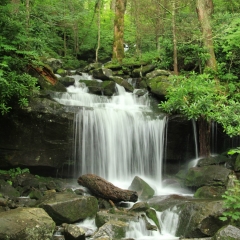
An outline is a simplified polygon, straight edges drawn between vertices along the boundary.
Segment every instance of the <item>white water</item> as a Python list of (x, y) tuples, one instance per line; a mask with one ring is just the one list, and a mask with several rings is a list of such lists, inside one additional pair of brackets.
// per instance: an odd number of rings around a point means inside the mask
[[(160, 224), (161, 232), (159, 230), (157, 231), (150, 231), (146, 229), (146, 224), (144, 220), (139, 218), (139, 222), (130, 222), (127, 233), (126, 234), (126, 238), (131, 238), (139, 240), (147, 239), (156, 240), (172, 240), (179, 239), (179, 238), (174, 236), (178, 225), (178, 215), (177, 210), (178, 209), (174, 208), (171, 210), (166, 210), (163, 212), (157, 212), (157, 216)], [(147, 221), (153, 225), (155, 225), (153, 221), (147, 217)]]
[(73, 76), (76, 81), (75, 86), (68, 87), (68, 93), (58, 93), (53, 98), (64, 105), (73, 106), (81, 106), (81, 109), (76, 114), (74, 125), (74, 152), (73, 156), (74, 160), (75, 178), (83, 174), (92, 173), (96, 174), (106, 179), (116, 185), (120, 187), (128, 188), (131, 182), (136, 175), (150, 181), (154, 181), (155, 189), (161, 188), (162, 163), (164, 139), (164, 134), (165, 118), (161, 119), (160, 117), (153, 114), (151, 110), (148, 96), (146, 95), (139, 97), (131, 93), (126, 92), (123, 87), (117, 85), (117, 90), (118, 94), (112, 97), (98, 96), (88, 93), (88, 89), (83, 85), (78, 84), (78, 79), (92, 78), (87, 75), (82, 76)]

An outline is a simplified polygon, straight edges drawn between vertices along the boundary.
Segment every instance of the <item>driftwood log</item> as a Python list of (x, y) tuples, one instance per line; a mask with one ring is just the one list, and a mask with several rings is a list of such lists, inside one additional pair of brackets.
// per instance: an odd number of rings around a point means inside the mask
[(135, 202), (139, 199), (138, 198), (137, 192), (129, 190), (125, 190), (117, 187), (113, 185), (113, 184), (98, 176), (93, 174), (85, 174), (87, 175), (83, 175), (78, 178), (78, 183), (83, 186), (89, 189), (93, 195), (107, 200), (111, 200), (114, 202), (126, 201), (131, 202)]

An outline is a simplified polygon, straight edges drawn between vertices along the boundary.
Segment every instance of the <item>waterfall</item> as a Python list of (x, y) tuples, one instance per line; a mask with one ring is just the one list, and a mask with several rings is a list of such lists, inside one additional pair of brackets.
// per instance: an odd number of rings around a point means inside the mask
[(117, 182), (120, 187), (125, 183), (129, 185), (135, 175), (152, 180), (157, 184), (157, 188), (161, 187), (162, 169), (162, 161), (164, 149), (164, 139), (165, 117), (158, 114), (154, 114), (151, 109), (148, 95), (138, 96), (132, 93), (126, 92), (124, 88), (116, 84), (116, 94), (110, 98), (105, 96), (99, 96), (88, 93), (87, 87), (83, 84), (79, 84), (78, 80), (88, 78), (91, 82), (91, 77), (86, 75), (82, 76), (73, 76), (75, 79), (75, 85), (68, 88), (67, 93), (58, 93), (52, 96), (54, 99), (62, 104), (69, 106), (82, 106), (75, 115), (74, 126), (74, 148), (73, 152), (74, 168), (74, 177), (78, 177), (83, 174), (92, 173), (96, 174), (104, 178), (113, 183)]

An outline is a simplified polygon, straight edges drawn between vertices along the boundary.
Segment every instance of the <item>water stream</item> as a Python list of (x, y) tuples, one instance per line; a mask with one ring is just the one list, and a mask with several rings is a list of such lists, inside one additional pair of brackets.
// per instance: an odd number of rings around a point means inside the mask
[[(130, 186), (131, 182), (136, 175), (144, 179), (155, 189), (156, 195), (163, 191), (162, 184), (162, 165), (164, 150), (164, 134), (166, 122), (166, 118), (162, 115), (157, 114), (152, 111), (148, 95), (138, 96), (133, 93), (126, 92), (123, 87), (116, 85), (116, 93), (113, 97), (99, 96), (88, 93), (88, 89), (85, 85), (78, 82), (81, 79), (92, 81), (92, 77), (88, 75), (78, 76), (70, 76), (75, 78), (75, 85), (68, 88), (66, 93), (57, 93), (52, 96), (55, 100), (67, 106), (79, 106), (79, 110), (75, 113), (74, 128), (74, 145), (73, 149), (74, 173), (74, 177), (76, 178), (83, 174), (92, 173), (96, 174), (106, 179), (119, 187), (126, 189)], [(177, 239), (171, 231), (165, 227), (162, 234), (156, 232), (149, 236), (149, 231), (145, 232), (141, 222), (137, 223), (132, 223), (128, 232), (128, 237), (133, 237), (136, 239)], [(177, 217), (169, 213), (165, 213), (164, 217), (158, 216), (163, 225), (172, 226), (173, 222), (164, 223), (168, 217)]]
[(164, 130), (166, 121), (165, 117), (154, 113), (151, 109), (149, 99), (147, 95), (139, 97), (133, 93), (126, 92), (123, 87), (116, 85), (116, 95), (110, 98), (105, 96), (98, 96), (93, 94), (89, 94), (87, 87), (83, 84), (79, 84), (78, 80), (82, 78), (91, 80), (90, 76), (86, 75), (82, 76), (71, 76), (76, 79), (75, 86), (68, 87), (68, 93), (57, 93), (53, 98), (64, 105), (73, 106), (82, 106), (76, 114), (74, 122), (74, 150), (73, 154), (74, 166), (74, 177), (78, 177), (83, 174), (92, 173), (96, 174), (121, 187), (128, 187), (135, 175), (154, 181), (156, 189), (161, 189), (162, 167), (162, 161), (164, 149)]

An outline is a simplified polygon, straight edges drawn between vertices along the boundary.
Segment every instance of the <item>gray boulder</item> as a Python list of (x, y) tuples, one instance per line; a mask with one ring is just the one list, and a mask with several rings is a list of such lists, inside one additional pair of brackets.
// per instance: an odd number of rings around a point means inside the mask
[(149, 91), (155, 95), (160, 98), (164, 98), (167, 92), (167, 87), (168, 89), (170, 82), (169, 84), (168, 76), (159, 76), (149, 79), (146, 80), (147, 86), (147, 87), (151, 90)]
[(138, 193), (138, 198), (141, 200), (147, 200), (153, 197), (155, 193), (154, 189), (153, 188), (149, 186), (149, 184), (139, 177), (137, 176), (135, 176), (129, 188), (127, 189), (135, 191)]
[(234, 226), (230, 225), (226, 226), (225, 226), (218, 230), (217, 232), (212, 239), (213, 240), (239, 240), (240, 238), (240, 229)]
[(154, 78), (158, 76), (168, 76), (172, 74), (170, 72), (166, 70), (157, 69), (151, 72), (146, 74), (146, 78), (150, 79)]
[(43, 209), (39, 208), (16, 208), (18, 209), (11, 210), (4, 212), (0, 213), (0, 240), (7, 240), (5, 239), (14, 240), (20, 239), (33, 240), (31, 239), (38, 240), (48, 240), (52, 239), (52, 237), (55, 227), (55, 223)]
[(151, 65), (142, 66), (139, 68), (137, 68), (133, 70), (132, 75), (134, 77), (142, 77), (146, 75), (148, 73), (155, 69), (155, 66), (150, 64)]
[(124, 87), (126, 91), (131, 92), (133, 92), (134, 89), (133, 86), (121, 77), (117, 76), (113, 76), (109, 78), (115, 82), (115, 83), (119, 84), (119, 85)]
[(111, 79), (110, 78), (113, 74), (111, 69), (104, 68), (100, 68), (98, 69), (94, 69), (92, 72), (92, 74), (95, 79), (107, 80)]
[(50, 58), (48, 59), (47, 59), (46, 63), (50, 66), (54, 73), (55, 72), (56, 72), (57, 69), (62, 68), (63, 64), (63, 63), (60, 59)]
[(63, 224), (64, 230), (64, 235), (66, 240), (85, 240), (85, 233), (84, 229), (79, 226), (71, 224)]
[(104, 240), (121, 239), (125, 237), (128, 224), (121, 221), (111, 220), (98, 229), (98, 231), (93, 235), (93, 239)]
[(64, 223), (74, 223), (74, 222), (86, 219), (86, 218), (95, 216), (98, 210), (98, 203), (96, 198), (92, 196), (82, 196), (70, 193), (54, 193), (45, 200), (40, 203), (39, 206), (43, 208), (52, 218), (58, 225)]
[(168, 211), (174, 212), (178, 219), (178, 224), (176, 232), (176, 236), (181, 236), (187, 238), (197, 238), (213, 236), (224, 224), (219, 218), (222, 214), (224, 210), (223, 207), (223, 200), (210, 200), (204, 199), (202, 200), (189, 197), (185, 197), (176, 195), (171, 195), (169, 196), (160, 196), (152, 198), (148, 201), (148, 205), (153, 208), (157, 211), (163, 212), (163, 216), (167, 214)]
[(12, 186), (12, 185), (4, 180), (0, 179), (0, 195), (5, 197), (6, 198), (15, 199), (19, 197), (20, 197), (20, 193), (13, 187)]
[(231, 173), (232, 171), (224, 167), (216, 165), (209, 165), (211, 166), (198, 167), (194, 167), (189, 169), (186, 174), (184, 182), (185, 186), (191, 187), (212, 186), (226, 186), (228, 182), (228, 177)]
[(60, 77), (59, 79), (60, 83), (61, 83), (66, 87), (70, 87), (68, 86), (74, 85), (75, 81), (76, 80), (72, 77), (67, 76), (65, 77)]

